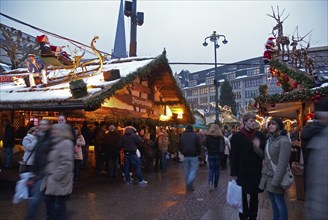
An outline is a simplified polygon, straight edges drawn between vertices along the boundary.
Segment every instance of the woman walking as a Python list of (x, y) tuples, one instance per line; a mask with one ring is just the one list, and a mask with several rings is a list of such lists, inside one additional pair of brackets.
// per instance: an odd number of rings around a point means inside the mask
[(41, 190), (45, 192), (45, 197), (47, 212), (47, 219), (64, 220), (66, 215), (66, 200), (68, 195), (71, 194), (73, 186), (74, 151), (73, 134), (69, 125), (65, 124), (55, 124), (52, 128), (52, 145), (49, 153), (47, 158), (46, 173), (42, 185)]
[(22, 144), (24, 148), (24, 152), (23, 161), (25, 161), (27, 166), (26, 167), (26, 172), (31, 172), (32, 170), (32, 166), (34, 162), (34, 158), (35, 152), (34, 154), (36, 143), (37, 145), (37, 137), (36, 135), (37, 131), (37, 127), (35, 126), (31, 128), (30, 128), (26, 136), (23, 138), (22, 143)]
[[(288, 139), (286, 130), (284, 130), (284, 126), (282, 120), (279, 118), (274, 118), (268, 123), (269, 137), (266, 146), (265, 153), (265, 157), (262, 169), (262, 176), (259, 187), (261, 189), (268, 191), (269, 195), (272, 205), (273, 216), (273, 220), (288, 220), (288, 212), (285, 200), (285, 192), (286, 190), (281, 187), (280, 184), (285, 173), (288, 165), (292, 146), (290, 140)], [(272, 166), (271, 162), (276, 166), (275, 170)]]
[(221, 160), (224, 155), (224, 151), (225, 147), (224, 137), (220, 128), (217, 124), (212, 124), (207, 134), (207, 136), (205, 142), (205, 148), (206, 146), (208, 152), (209, 174), (208, 180), (209, 188), (210, 191), (213, 191), (213, 189), (218, 187), (219, 176), (220, 172), (220, 158)]

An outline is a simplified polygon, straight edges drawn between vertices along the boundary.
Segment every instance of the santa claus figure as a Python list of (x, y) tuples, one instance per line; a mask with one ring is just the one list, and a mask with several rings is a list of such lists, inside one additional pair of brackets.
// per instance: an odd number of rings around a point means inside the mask
[(265, 45), (265, 49), (267, 50), (264, 51), (263, 58), (264, 63), (267, 64), (272, 60), (272, 56), (277, 50), (277, 48), (274, 41), (276, 39), (273, 37), (269, 37)]

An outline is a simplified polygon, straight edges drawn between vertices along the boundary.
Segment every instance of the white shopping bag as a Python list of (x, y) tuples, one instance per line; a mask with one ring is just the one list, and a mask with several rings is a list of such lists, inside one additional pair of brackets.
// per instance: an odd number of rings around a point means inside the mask
[(27, 185), (26, 184), (27, 180), (32, 176), (33, 176), (33, 173), (29, 172), (25, 172), (27, 173), (22, 173), (20, 174), (21, 180), (20, 180), (16, 183), (15, 194), (13, 199), (13, 203), (16, 204), (25, 200), (29, 198), (29, 190)]
[(235, 180), (233, 180), (228, 182), (227, 193), (227, 201), (228, 205), (239, 211), (241, 213), (243, 213), (242, 196), (242, 190), (241, 186), (237, 185), (237, 184)]

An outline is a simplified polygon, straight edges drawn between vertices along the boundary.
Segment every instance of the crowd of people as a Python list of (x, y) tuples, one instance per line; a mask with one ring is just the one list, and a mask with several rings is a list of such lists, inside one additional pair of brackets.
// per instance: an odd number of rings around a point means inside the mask
[[(95, 162), (95, 173), (104, 174), (113, 179), (122, 176), (127, 185), (131, 185), (136, 177), (136, 184), (147, 185), (148, 181), (144, 179), (143, 172), (156, 172), (164, 173), (168, 171), (168, 162), (170, 141), (168, 133), (164, 127), (159, 127), (155, 136), (143, 126), (138, 130), (132, 126), (127, 126), (120, 130), (115, 125), (102, 122), (89, 123), (85, 121), (81, 127), (68, 125), (65, 116), (59, 115), (57, 123), (53, 124), (48, 120), (42, 118), (37, 125), (30, 125), (21, 142), (25, 150), (23, 158), (27, 166), (26, 172), (33, 172), (32, 182), (34, 191), (28, 205), (25, 219), (35, 219), (39, 205), (44, 198), (46, 207), (47, 219), (65, 219), (65, 205), (67, 198), (72, 192), (74, 183), (80, 182), (80, 170), (89, 167), (89, 146), (94, 144)], [(204, 163), (208, 165), (208, 186), (210, 193), (217, 189), (220, 177), (220, 171), (230, 167), (230, 176), (242, 189), (242, 200), (243, 212), (238, 214), (241, 220), (257, 220), (259, 202), (258, 194), (266, 191), (271, 201), (273, 219), (282, 220), (288, 219), (288, 211), (285, 199), (287, 189), (280, 185), (287, 168), (290, 164), (290, 158), (292, 150), (292, 135), (288, 135), (283, 122), (281, 118), (272, 118), (269, 122), (265, 134), (258, 129), (255, 114), (248, 112), (243, 115), (241, 126), (230, 129), (226, 127), (222, 128), (216, 124), (212, 124), (207, 131), (195, 131), (192, 125), (187, 125), (184, 132), (180, 134), (177, 145), (182, 155), (186, 188), (187, 193), (195, 190), (194, 185), (199, 167)], [(328, 98), (322, 98), (315, 106), (315, 123), (305, 126), (299, 137), (305, 143), (301, 145), (304, 152), (306, 189), (306, 199), (308, 219), (324, 219), (327, 215), (327, 169), (322, 169), (326, 164), (327, 152)], [(5, 119), (5, 129), (3, 143), (5, 154), (5, 160), (4, 167), (10, 169), (13, 162), (12, 156), (15, 143), (15, 130), (9, 119)]]

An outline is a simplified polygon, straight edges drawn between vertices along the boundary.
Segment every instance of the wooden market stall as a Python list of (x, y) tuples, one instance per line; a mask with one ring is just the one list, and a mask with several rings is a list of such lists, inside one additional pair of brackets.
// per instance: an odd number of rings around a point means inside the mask
[[(29, 73), (24, 72), (0, 77), (5, 77), (0, 80), (0, 119), (7, 117), (12, 119), (16, 127), (34, 118), (39, 118), (46, 117), (53, 118), (63, 113), (67, 116), (69, 121), (82, 121), (86, 119), (98, 121), (109, 121), (115, 123), (124, 123), (126, 122), (144, 124), (173, 124), (178, 118), (179, 124), (194, 123), (194, 117), (174, 78), (165, 53), (156, 57), (132, 58), (104, 61), (101, 70), (94, 73), (90, 72), (86, 75), (80, 74), (76, 77), (72, 72), (65, 70), (53, 70), (48, 73), (48, 76), (70, 77), (70, 80), (66, 80), (47, 87), (38, 87), (32, 90), (24, 84), (18, 84), (13, 81), (13, 77), (17, 78), (24, 77)], [(90, 65), (85, 67), (92, 70), (94, 66)], [(2, 123), (0, 127), (3, 128)]]

